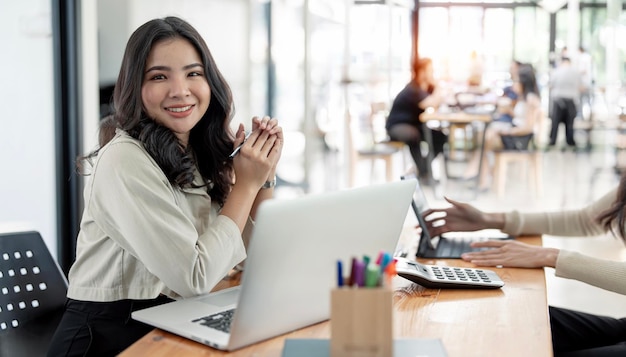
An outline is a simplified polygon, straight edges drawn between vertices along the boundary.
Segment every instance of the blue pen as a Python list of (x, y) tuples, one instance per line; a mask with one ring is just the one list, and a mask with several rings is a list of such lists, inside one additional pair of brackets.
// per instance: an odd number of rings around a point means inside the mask
[(252, 133), (252, 131), (251, 131), (246, 134), (246, 135), (243, 142), (238, 146), (234, 149), (234, 150), (229, 156), (231, 159), (235, 157), (241, 149), (241, 148), (243, 145), (245, 143)]
[(337, 285), (338, 287), (342, 287), (344, 284), (343, 270), (342, 265), (342, 263), (339, 259), (337, 262)]

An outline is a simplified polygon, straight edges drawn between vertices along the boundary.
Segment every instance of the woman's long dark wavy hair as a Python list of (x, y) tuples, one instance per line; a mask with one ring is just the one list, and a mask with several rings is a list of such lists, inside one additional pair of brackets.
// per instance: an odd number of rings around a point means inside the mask
[[(113, 93), (114, 116), (102, 121), (99, 148), (103, 146), (112, 139), (115, 128), (123, 129), (131, 136), (142, 142), (145, 148), (161, 168), (171, 183), (179, 187), (192, 186), (194, 167), (197, 166), (212, 199), (223, 205), (232, 185), (234, 172), (232, 162), (228, 157), (233, 147), (234, 136), (229, 126), (232, 115), (233, 102), (230, 88), (219, 71), (205, 42), (197, 31), (188, 23), (176, 17), (152, 20), (139, 27), (131, 36), (127, 44), (118, 78)], [(181, 37), (192, 44), (202, 59), (204, 70), (211, 92), (210, 104), (205, 114), (191, 131), (187, 148), (183, 147), (173, 132), (150, 118), (144, 110), (141, 94), (145, 68), (147, 58), (153, 46), (162, 41)], [(99, 149), (82, 158), (90, 159), (98, 154)]]
[(621, 177), (617, 192), (616, 198), (611, 207), (601, 213), (596, 217), (596, 221), (603, 226), (605, 230), (611, 232), (622, 239), (626, 244), (626, 230), (625, 232), (626, 224), (626, 173), (623, 173)]

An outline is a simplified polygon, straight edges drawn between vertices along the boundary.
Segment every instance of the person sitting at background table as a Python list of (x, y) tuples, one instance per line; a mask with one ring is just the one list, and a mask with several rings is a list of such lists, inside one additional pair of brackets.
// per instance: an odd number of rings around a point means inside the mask
[[(81, 163), (89, 165), (89, 179), (84, 190), (84, 210), (77, 240), (76, 259), (69, 272), (66, 309), (49, 348), (48, 356), (115, 356), (154, 328), (130, 318), (133, 311), (164, 303), (174, 298), (185, 298), (210, 292), (226, 274), (246, 257), (245, 243), (251, 232), (256, 211), (260, 203), (272, 197), (276, 170), (283, 146), (282, 130), (276, 119), (254, 117), (252, 121), (252, 133), (246, 141), (243, 123), (234, 134), (230, 127), (233, 105), (230, 88), (218, 69), (204, 40), (191, 25), (175, 16), (149, 21), (138, 28), (128, 40), (114, 92), (114, 115), (102, 121), (99, 148), (82, 158)], [(236, 157), (230, 155), (239, 144), (243, 144)]]
[[(582, 236), (595, 236), (609, 232), (615, 234), (626, 243), (626, 174), (624, 174), (617, 188), (585, 207), (577, 210), (531, 213), (522, 213), (518, 211), (487, 213), (468, 204), (446, 199), (452, 206), (445, 208), (433, 208), (425, 211), (427, 229), (433, 237), (446, 232), (461, 231), (474, 231), (484, 229), (498, 229), (515, 236), (525, 234), (547, 234), (567, 237)], [(496, 266), (526, 268), (554, 267), (556, 276), (580, 281), (607, 290), (626, 295), (626, 262), (602, 259), (567, 250), (531, 245), (513, 240), (492, 240), (472, 243), (472, 247), (491, 248), (488, 250), (463, 254), (462, 259), (480, 266)], [(626, 318), (619, 319), (549, 306), (554, 356), (626, 356)]]
[[(386, 130), (390, 140), (404, 142), (409, 148), (413, 159), (416, 165), (420, 178), (426, 178), (430, 172), (431, 164), (422, 154), (420, 144), (424, 140), (424, 135), (420, 115), (428, 108), (437, 108), (443, 103), (444, 99), (437, 89), (434, 81), (432, 60), (428, 58), (422, 58), (417, 60), (413, 67), (413, 75), (411, 80), (399, 93), (393, 101), (386, 123)], [(434, 149), (434, 157), (443, 152), (444, 146), (447, 141), (447, 135), (440, 131), (433, 129), (432, 134)]]
[(469, 178), (479, 174), (480, 189), (489, 189), (493, 167), (489, 159), (494, 150), (526, 150), (534, 136), (534, 128), (542, 114), (540, 96), (533, 67), (526, 64), (519, 67), (517, 78), (513, 85), (513, 90), (517, 93), (518, 98), (513, 109), (513, 118), (511, 123), (499, 121), (493, 122), (486, 128), (485, 137), (485, 146), (483, 152), (481, 172), (478, 172), (480, 160), (480, 152), (476, 152), (470, 161), (465, 176)]

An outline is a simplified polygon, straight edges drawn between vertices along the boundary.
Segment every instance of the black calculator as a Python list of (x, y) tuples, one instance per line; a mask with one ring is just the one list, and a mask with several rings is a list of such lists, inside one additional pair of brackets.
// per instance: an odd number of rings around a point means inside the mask
[(427, 288), (459, 288), (482, 289), (491, 289), (500, 288), (505, 284), (502, 280), (494, 271), (485, 269), (429, 265), (421, 264), (415, 261), (397, 257), (396, 267), (397, 275), (412, 281)]

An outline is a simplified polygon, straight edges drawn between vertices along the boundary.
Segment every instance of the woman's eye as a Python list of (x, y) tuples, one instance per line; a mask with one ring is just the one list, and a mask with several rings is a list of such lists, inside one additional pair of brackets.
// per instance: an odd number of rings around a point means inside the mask
[(165, 79), (165, 76), (161, 74), (159, 74), (152, 76), (151, 79), (154, 80), (161, 80)]
[(189, 75), (190, 76), (192, 77), (197, 76), (202, 76), (202, 73), (200, 72), (190, 72)]

